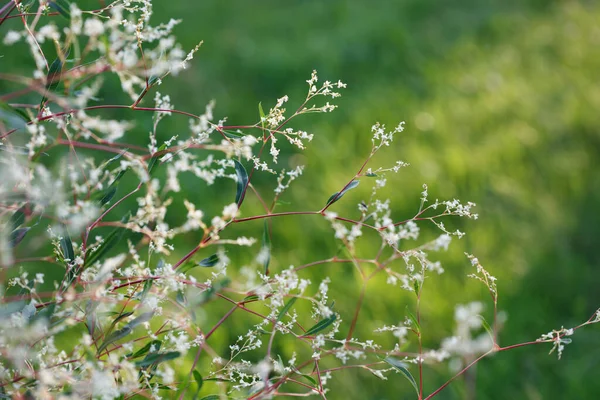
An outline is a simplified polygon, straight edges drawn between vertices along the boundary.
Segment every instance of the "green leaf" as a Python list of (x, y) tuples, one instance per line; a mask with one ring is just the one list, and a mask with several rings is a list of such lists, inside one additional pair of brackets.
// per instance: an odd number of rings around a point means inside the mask
[(202, 260), (198, 263), (199, 266), (206, 267), (212, 267), (216, 265), (219, 261), (219, 256), (216, 254), (214, 254)]
[(219, 400), (220, 398), (220, 396), (218, 395), (210, 395), (206, 396), (199, 400)]
[(136, 367), (145, 367), (174, 359), (180, 357), (181, 353), (177, 351), (170, 352), (160, 353), (158, 352), (150, 353), (142, 360), (135, 363)]
[(298, 298), (294, 297), (288, 301), (282, 309), (278, 315), (276, 321), (280, 321), (287, 313), (294, 304)]
[(90, 300), (87, 302), (85, 310), (86, 320), (89, 334), (93, 339), (94, 335), (95, 329), (97, 325), (97, 320), (95, 310), (100, 302)]
[(126, 169), (119, 172), (115, 178), (108, 187), (104, 190), (97, 193), (96, 197), (101, 206), (109, 202), (113, 198), (116, 193), (119, 182), (126, 172)]
[(193, 373), (194, 378), (198, 386), (196, 393), (196, 395), (199, 393), (203, 385), (203, 378), (201, 374), (196, 370), (194, 370)]
[(314, 335), (317, 333), (322, 331), (328, 327), (336, 320), (337, 316), (334, 312), (331, 316), (320, 321), (308, 330), (305, 332), (303, 336), (307, 336)]
[(487, 332), (490, 336), (493, 342), (495, 341), (495, 337), (494, 333), (492, 329), (488, 323), (483, 316), (479, 315), (477, 316), (482, 320), (482, 325)]
[(259, 300), (259, 296), (257, 295), (248, 295), (250, 296), (246, 296), (243, 300), (242, 303), (251, 302), (251, 301), (255, 301)]
[(97, 351), (97, 355), (99, 354), (111, 344), (119, 340), (124, 338), (130, 334), (131, 333), (133, 329), (130, 327), (126, 325), (125, 327), (110, 334), (104, 341), (100, 346)]
[[(46, 79), (46, 92), (42, 98), (40, 104), (40, 108), (44, 106), (44, 105), (48, 99), (47, 94), (52, 91), (56, 90), (61, 80), (62, 71), (63, 65), (63, 59), (59, 56), (51, 63)], [(69, 52), (69, 48), (64, 53), (64, 59), (68, 58)]]
[(26, 209), (28, 206), (27, 202), (26, 204), (19, 208), (11, 217), (9, 221), (9, 225), (11, 230), (15, 230), (24, 223), (26, 215), (25, 214)]
[(153, 284), (154, 280), (152, 279), (147, 279), (144, 284), (143, 290), (140, 293), (138, 297), (140, 303), (143, 303), (145, 299)]
[(15, 108), (4, 102), (0, 100), (0, 120), (4, 120), (8, 125), (4, 127), (11, 129), (21, 129), (25, 127), (30, 119), (28, 115), (22, 110)]
[(27, 233), (30, 229), (29, 227), (24, 227), (26, 228), (20, 228), (13, 231), (10, 236), (10, 246), (14, 248), (15, 247), (22, 241)]
[(60, 241), (60, 245), (63, 256), (71, 262), (73, 262), (75, 258), (74, 253), (74, 251), (71, 239), (68, 231), (66, 227), (63, 224), (63, 228), (62, 237)]
[(243, 200), (245, 195), (245, 191), (248, 183), (248, 176), (246, 171), (244, 167), (241, 163), (236, 160), (234, 160), (235, 167), (237, 179), (237, 186), (236, 199), (235, 201), (239, 208)]
[(369, 177), (377, 177), (378, 175), (372, 172), (368, 172), (370, 173), (366, 173), (366, 176)]
[[(150, 160), (148, 164), (148, 174), (151, 175), (158, 161), (160, 156), (156, 155), (154, 155)], [(166, 144), (163, 143), (157, 150), (155, 154), (163, 151), (167, 148)]]
[(269, 267), (271, 256), (271, 242), (269, 232), (269, 227), (266, 219), (264, 223), (264, 228), (261, 254), (263, 258), (264, 256), (263, 263), (263, 271), (267, 276), (269, 272)]
[(151, 75), (148, 80), (148, 85), (151, 86), (155, 84), (158, 81), (159, 77), (160, 76), (152, 75)]
[(264, 134), (265, 124), (266, 120), (265, 119), (266, 117), (261, 103), (259, 101), (259, 114), (261, 122), (261, 126), (263, 130), (263, 136)]
[(162, 341), (158, 340), (154, 340), (149, 342), (143, 347), (131, 356), (130, 358), (135, 358), (140, 357), (145, 354), (149, 352), (152, 347), (154, 347), (153, 353), (154, 352), (158, 352), (160, 349), (162, 345)]
[(406, 308), (406, 312), (408, 317), (411, 321), (411, 323), (414, 327), (418, 334), (419, 333), (421, 332), (421, 328), (419, 323), (417, 319), (414, 315), (408, 308), (408, 305)]
[(115, 245), (121, 241), (126, 230), (121, 228), (117, 228), (109, 233), (104, 240), (93, 253), (88, 253), (86, 259), (84, 263), (84, 267), (90, 265), (99, 260), (111, 250)]
[(70, 5), (68, 1), (66, 0), (53, 0), (48, 2), (48, 5), (52, 8), (53, 8), (57, 11), (64, 17), (68, 20), (72, 19), (71, 18), (70, 11)]
[(402, 373), (405, 378), (411, 383), (417, 394), (419, 394), (419, 389), (415, 380), (412, 375), (408, 370), (405, 363), (391, 357), (388, 357), (383, 360), (393, 367), (401, 373)]
[(342, 191), (334, 193), (328, 200), (326, 204), (326, 205), (330, 205), (336, 202), (348, 191), (358, 186), (359, 185), (359, 181), (358, 180), (354, 180), (348, 184)]

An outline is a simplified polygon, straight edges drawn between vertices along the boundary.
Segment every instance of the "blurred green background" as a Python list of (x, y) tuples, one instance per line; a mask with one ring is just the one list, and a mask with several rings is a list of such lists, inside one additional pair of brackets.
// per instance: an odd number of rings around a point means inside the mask
[[(472, 270), (463, 252), (473, 253), (498, 280), (500, 307), (509, 316), (500, 336), (501, 346), (532, 340), (553, 329), (574, 326), (586, 320), (600, 306), (600, 212), (600, 131), (600, 5), (596, 2), (536, 0), (400, 0), (394, 1), (290, 0), (286, 1), (156, 1), (154, 23), (172, 18), (184, 19), (175, 32), (186, 49), (205, 40), (190, 69), (159, 87), (160, 92), (169, 94), (176, 108), (199, 114), (209, 100), (216, 99), (216, 118), (227, 116), (229, 125), (255, 123), (259, 101), (267, 109), (284, 93), (290, 96), (289, 110), (301, 104), (311, 70), (318, 69), (321, 80), (341, 80), (348, 84), (334, 114), (298, 118), (291, 126), (316, 134), (313, 143), (301, 156), (288, 148), (281, 160), (282, 166), (299, 161), (307, 165), (306, 173), (282, 198), (292, 204), (280, 210), (316, 210), (351, 178), (369, 152), (371, 124), (378, 121), (391, 127), (406, 120), (406, 129), (390, 147), (376, 157), (373, 166), (389, 166), (399, 159), (412, 165), (389, 178), (382, 196), (391, 198), (394, 220), (409, 218), (418, 209), (421, 186), (427, 182), (431, 198), (475, 201), (480, 217), (478, 221), (448, 221), (448, 226), (468, 232), (465, 238), (453, 241), (450, 252), (438, 255), (447, 271), (443, 276), (432, 276), (424, 292), (422, 325), (426, 346), (434, 347), (452, 333), (455, 304), (488, 299), (481, 285), (465, 276)], [(578, 331), (559, 362), (546, 344), (502, 352), (477, 364), (475, 392), (469, 392), (459, 379), (436, 398), (461, 399), (475, 394), (477, 399), (588, 399), (600, 397), (600, 380), (594, 378), (600, 359), (598, 328), (593, 326)], [(272, 272), (331, 256), (338, 247), (326, 222), (311, 216), (274, 220)], [(333, 375), (328, 398), (412, 399), (415, 392), (399, 374), (383, 382), (363, 369), (353, 369)], [(406, 306), (414, 306), (413, 296), (378, 279), (369, 286), (355, 337), (371, 338), (373, 328), (403, 320)], [(315, 282), (327, 275), (332, 277), (331, 296), (345, 321), (350, 321), (360, 286), (351, 266), (335, 264), (301, 272)], [(209, 187), (185, 176), (181, 197), (193, 199), (198, 207), (217, 212), (233, 198), (234, 188), (231, 180)], [(356, 204), (371, 193), (366, 182), (331, 208), (338, 213), (356, 217)], [(426, 367), (425, 392), (429, 394), (452, 375), (446, 365)], [(160, 123), (160, 139), (186, 135), (187, 119), (173, 116)], [(262, 222), (237, 225), (227, 236), (262, 234)], [(227, 254), (235, 261), (229, 270), (257, 255), (254, 251), (232, 249)], [(232, 338), (245, 331), (248, 320), (241, 318), (224, 325)], [(140, 117), (139, 131), (124, 140), (145, 143), (149, 122)], [(182, 256), (198, 242), (192, 235), (175, 243)], [(259, 175), (257, 185), (266, 194), (275, 185), (272, 178)], [(250, 194), (242, 216), (260, 212)], [(289, 359), (293, 346), (289, 340), (275, 348)], [(168, 215), (174, 226), (180, 224), (186, 213)], [(215, 192), (223, 196), (223, 203), (210, 206)], [(394, 341), (382, 335), (381, 341), (392, 347)], [(325, 366), (336, 366), (338, 362), (324, 361)], [(377, 242), (376, 238), (367, 235), (363, 240)], [(131, 119), (131, 114), (113, 114)], [(490, 321), (491, 303), (486, 316)]]

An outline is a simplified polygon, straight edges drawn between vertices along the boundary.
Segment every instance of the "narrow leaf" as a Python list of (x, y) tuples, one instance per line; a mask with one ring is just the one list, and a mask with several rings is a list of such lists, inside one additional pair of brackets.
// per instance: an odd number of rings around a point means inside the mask
[(244, 167), (241, 163), (234, 159), (235, 168), (237, 177), (237, 186), (236, 199), (235, 201), (239, 208), (244, 198), (246, 189), (248, 182), (248, 176), (246, 171)]
[(30, 229), (29, 227), (24, 227), (26, 228), (20, 228), (13, 231), (10, 236), (10, 246), (14, 248), (15, 247), (22, 241), (27, 233)]
[(294, 297), (288, 301), (278, 315), (276, 321), (280, 321), (287, 313), (294, 304), (298, 298)]
[(304, 333), (304, 337), (305, 336), (315, 335), (317, 333), (322, 331), (328, 327), (336, 320), (337, 316), (334, 312), (331, 316), (320, 321)]
[(201, 389), (203, 385), (203, 378), (201, 374), (196, 370), (194, 370), (193, 373), (194, 378), (198, 386), (196, 393), (200, 392)]
[(220, 398), (220, 396), (218, 395), (208, 395), (210, 396), (206, 396), (199, 400), (219, 400)]
[(266, 219), (264, 223), (264, 228), (262, 244), (261, 255), (263, 258), (263, 269), (264, 273), (268, 275), (271, 256), (271, 243), (269, 231), (269, 225)]
[(495, 336), (492, 329), (488, 323), (483, 316), (479, 315), (478, 317), (481, 319), (482, 323), (482, 325), (487, 332), (490, 336), (493, 342), (494, 342), (495, 338)]
[(97, 199), (101, 206), (109, 202), (113, 198), (116, 193), (119, 182), (127, 170), (121, 170), (115, 178), (107, 188), (97, 194)]
[(131, 356), (132, 359), (135, 358), (142, 356), (149, 352), (151, 348), (153, 348), (153, 352), (158, 352), (160, 349), (162, 345), (162, 341), (158, 340), (154, 340), (149, 342), (143, 347)]
[[(48, 93), (55, 90), (58, 86), (61, 80), (62, 71), (63, 65), (63, 60), (59, 55), (52, 63), (49, 68), (48, 73), (46, 77), (46, 92), (42, 98), (40, 104), (40, 108), (44, 106), (44, 105), (48, 99)], [(68, 58), (69, 52), (68, 48), (64, 53), (64, 59)]]
[(24, 223), (26, 215), (25, 214), (26, 209), (28, 205), (29, 204), (25, 204), (16, 211), (15, 212), (11, 217), (9, 221), (9, 226), (11, 230), (15, 230)]
[(421, 332), (421, 328), (419, 323), (417, 319), (411, 311), (406, 306), (406, 311), (407, 315), (410, 320), (412, 325), (413, 325), (415, 330), (419, 333)]
[(402, 373), (405, 378), (411, 383), (417, 394), (420, 393), (416, 382), (412, 375), (406, 367), (406, 364), (398, 360), (391, 357), (388, 357), (383, 360), (393, 367), (401, 373)]
[(219, 256), (216, 254), (214, 254), (202, 260), (198, 263), (199, 266), (206, 267), (212, 267), (216, 265), (219, 261)]
[(104, 242), (100, 244), (96, 250), (90, 254), (87, 255), (84, 265), (85, 266), (91, 265), (95, 262), (99, 260), (118, 243), (120, 242), (126, 230), (121, 228), (117, 228), (109, 233), (104, 240)]
[(359, 185), (359, 181), (358, 180), (354, 180), (348, 184), (342, 191), (334, 193), (328, 200), (326, 204), (326, 205), (330, 205), (336, 202), (348, 191), (358, 186)]
[(4, 128), (13, 129), (21, 129), (25, 127), (30, 118), (23, 110), (17, 109), (12, 107), (8, 104), (4, 102), (0, 101), (0, 120), (4, 120), (8, 125)]
[(75, 259), (73, 247), (67, 228), (63, 224), (63, 228), (62, 237), (60, 241), (61, 251), (62, 249), (63, 256), (71, 262)]
[[(160, 156), (156, 155), (153, 155), (148, 164), (148, 174), (151, 175), (158, 161)], [(165, 150), (167, 148), (166, 144), (163, 143), (157, 150), (155, 154)]]
[(171, 352), (159, 353), (157, 352), (153, 353), (149, 353), (144, 359), (135, 363), (136, 366), (141, 367), (145, 367), (162, 362), (168, 361), (180, 357), (181, 353), (177, 351), (173, 351)]
[(66, 0), (53, 0), (48, 2), (48, 5), (52, 8), (53, 8), (57, 11), (64, 17), (69, 21), (71, 17), (70, 12), (70, 5), (68, 1)]
[(111, 344), (119, 340), (124, 338), (129, 335), (132, 331), (132, 327), (126, 326), (125, 327), (121, 329), (114, 332), (108, 336), (100, 346), (97, 351), (97, 354), (99, 354)]

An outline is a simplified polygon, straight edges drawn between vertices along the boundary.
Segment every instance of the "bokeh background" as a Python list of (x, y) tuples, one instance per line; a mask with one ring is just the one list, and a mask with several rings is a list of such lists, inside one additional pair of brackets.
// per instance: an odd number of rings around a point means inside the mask
[[(390, 178), (382, 196), (391, 198), (396, 220), (412, 216), (418, 208), (421, 186), (426, 182), (431, 198), (475, 201), (480, 217), (477, 221), (449, 221), (448, 226), (468, 232), (466, 238), (454, 241), (448, 253), (438, 255), (448, 272), (431, 278), (424, 293), (422, 326), (426, 345), (433, 347), (443, 338), (452, 334), (454, 305), (488, 298), (480, 284), (466, 277), (471, 267), (463, 252), (473, 253), (498, 280), (500, 307), (508, 317), (499, 337), (501, 346), (532, 340), (553, 329), (574, 326), (586, 320), (600, 306), (600, 173), (600, 23), (600, 3), (592, 1), (512, 0), (390, 0), (184, 1), (155, 1), (155, 23), (169, 18), (184, 19), (175, 33), (187, 49), (205, 40), (190, 69), (158, 88), (170, 96), (176, 108), (200, 114), (209, 100), (216, 100), (216, 117), (227, 117), (230, 124), (256, 123), (260, 101), (266, 109), (285, 93), (290, 96), (289, 110), (303, 101), (310, 72), (317, 68), (320, 78), (348, 83), (335, 113), (298, 118), (291, 126), (316, 134), (312, 145), (299, 156), (292, 148), (282, 155), (281, 165), (306, 163), (306, 173), (282, 198), (288, 203), (279, 210), (317, 210), (352, 177), (370, 149), (370, 126), (377, 121), (392, 126), (406, 120), (406, 129), (391, 146), (377, 156), (373, 166), (393, 164), (398, 158), (412, 165)], [(479, 399), (590, 399), (600, 397), (600, 380), (596, 379), (600, 358), (600, 330), (595, 325), (578, 331), (559, 362), (547, 344), (502, 352), (480, 362), (474, 371), (474, 389), (459, 379), (439, 395), (439, 399), (460, 399), (475, 395)], [(331, 256), (338, 247), (326, 222), (311, 216), (274, 220), (272, 272)], [(415, 392), (399, 374), (383, 382), (363, 369), (351, 369), (333, 376), (329, 398), (412, 399)], [(379, 279), (368, 288), (356, 336), (369, 339), (373, 328), (403, 320), (406, 306), (414, 306), (413, 297)], [(327, 275), (333, 278), (331, 298), (344, 319), (349, 322), (360, 286), (351, 266), (332, 265), (302, 271), (315, 282)], [(230, 180), (208, 187), (191, 176), (182, 178), (183, 197), (193, 199), (198, 207), (217, 212), (232, 199), (235, 188)], [(366, 183), (348, 194), (331, 209), (341, 214), (356, 215), (356, 204), (371, 193)], [(429, 393), (453, 375), (446, 365), (426, 368), (425, 393)], [(171, 117), (160, 123), (159, 139), (186, 134), (187, 118)], [(232, 319), (213, 343), (216, 349), (245, 330), (249, 319)], [(145, 144), (151, 120), (140, 117), (138, 129), (125, 140)], [(261, 221), (236, 226), (231, 235), (262, 235)], [(251, 251), (231, 249), (232, 270), (257, 255)], [(197, 243), (197, 237), (186, 237), (175, 243), (180, 257)], [(272, 190), (273, 178), (260, 175), (256, 183), (262, 191)], [(294, 343), (283, 341), (276, 350), (289, 359)], [(249, 195), (244, 216), (260, 211)], [(102, 96), (110, 102), (119, 88), (116, 82)], [(180, 224), (186, 213), (168, 215), (174, 226)], [(207, 327), (221, 316), (205, 313)], [(223, 196), (223, 203), (214, 204), (214, 195)], [(131, 114), (116, 113), (112, 116), (131, 118)], [(491, 304), (487, 303), (486, 316), (490, 320)], [(376, 237), (364, 238), (377, 246)], [(381, 338), (391, 347), (394, 341)]]

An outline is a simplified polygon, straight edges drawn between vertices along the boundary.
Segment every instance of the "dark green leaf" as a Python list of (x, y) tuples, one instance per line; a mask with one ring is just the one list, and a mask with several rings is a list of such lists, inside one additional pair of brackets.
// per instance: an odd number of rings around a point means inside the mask
[(328, 327), (336, 320), (337, 316), (334, 312), (331, 316), (320, 321), (304, 333), (304, 337), (305, 336), (315, 335), (317, 333), (322, 331)]
[(259, 296), (257, 295), (250, 295), (246, 297), (245, 297), (242, 302), (244, 303), (248, 302), (255, 301), (259, 300)]
[(60, 241), (60, 244), (61, 248), (64, 258), (69, 260), (69, 262), (73, 262), (75, 258), (73, 247), (69, 233), (66, 227), (66, 226), (63, 225), (62, 237)]
[(231, 139), (239, 139), (244, 137), (244, 135), (240, 134), (241, 133), (226, 131), (224, 130), (222, 131), (225, 136)]
[(52, 0), (48, 2), (49, 6), (57, 11), (64, 17), (69, 20), (70, 20), (71, 17), (70, 12), (70, 5), (68, 1), (66, 0)]
[(101, 205), (108, 203), (113, 198), (116, 193), (119, 182), (123, 176), (126, 172), (126, 170), (121, 170), (117, 175), (108, 187), (104, 190), (99, 192), (96, 197)]
[(419, 323), (417, 319), (411, 311), (406, 306), (406, 311), (407, 315), (411, 322), (411, 323), (418, 334), (419, 333), (421, 332), (421, 328)]
[(10, 236), (10, 246), (13, 247), (17, 246), (24, 238), (27, 233), (30, 229), (29, 227), (24, 227), (26, 228), (20, 228), (13, 231)]
[(147, 279), (144, 284), (143, 290), (140, 293), (138, 297), (140, 303), (143, 303), (146, 297), (152, 286), (154, 280), (152, 279)]
[(327, 206), (336, 202), (348, 191), (358, 186), (359, 185), (359, 181), (358, 180), (354, 180), (348, 184), (341, 192), (337, 192), (332, 195), (328, 200), (326, 204)]
[(177, 351), (171, 351), (173, 352), (157, 353), (159, 352), (150, 353), (142, 360), (135, 363), (136, 366), (141, 367), (145, 367), (174, 359), (180, 357), (181, 353)]
[(149, 342), (146, 345), (140, 349), (131, 356), (132, 359), (135, 358), (142, 356), (149, 352), (151, 348), (153, 348), (153, 352), (158, 352), (160, 349), (162, 345), (162, 341), (158, 340), (154, 340)]
[[(63, 59), (59, 56), (51, 63), (46, 79), (46, 92), (42, 98), (40, 104), (40, 108), (44, 106), (48, 98), (47, 96), (49, 92), (56, 90), (61, 80), (62, 71), (63, 65)], [(68, 48), (64, 53), (64, 59), (68, 58), (69, 52)]]
[(203, 378), (201, 374), (198, 371), (194, 370), (193, 373), (194, 378), (198, 386), (197, 390), (197, 394), (200, 391), (203, 385)]
[(83, 267), (90, 265), (99, 260), (111, 250), (115, 245), (121, 241), (126, 230), (121, 228), (117, 228), (111, 232), (104, 238), (104, 242), (99, 245), (95, 251), (88, 253)]
[[(149, 175), (151, 175), (158, 161), (160, 156), (156, 155), (154, 155), (150, 160), (148, 164), (148, 171)], [(166, 144), (163, 143), (157, 150), (155, 154), (163, 151), (167, 148)]]
[(198, 263), (199, 266), (206, 267), (212, 267), (218, 263), (219, 261), (219, 256), (216, 254), (214, 254), (202, 260)]
[(369, 177), (377, 177), (378, 175), (372, 172), (368, 172), (370, 173), (366, 173), (366, 176)]
[(153, 317), (154, 313), (153, 311), (149, 311), (142, 314), (127, 324), (127, 325), (133, 329), (134, 328), (142, 324), (143, 323), (147, 322)]
[(28, 115), (22, 110), (12, 107), (8, 104), (4, 102), (0, 101), (0, 120), (4, 120), (7, 124), (4, 128), (13, 129), (21, 129), (25, 127), (30, 119)]
[(264, 273), (268, 275), (269, 271), (269, 267), (271, 256), (271, 243), (269, 231), (269, 225), (266, 219), (264, 223), (264, 228), (262, 245), (261, 256), (264, 257), (263, 262), (263, 269)]
[(287, 302), (278, 315), (276, 321), (280, 321), (287, 313), (294, 304), (298, 298), (294, 297)]
[(95, 330), (97, 324), (97, 320), (95, 310), (99, 303), (90, 299), (87, 303), (85, 311), (86, 317), (87, 327), (91, 337), (93, 338)]
[(97, 351), (97, 354), (99, 354), (111, 344), (121, 339), (122, 339), (128, 335), (132, 332), (132, 328), (126, 325), (125, 327), (121, 329), (114, 332), (108, 336), (100, 346)]
[(236, 160), (234, 160), (235, 167), (237, 179), (237, 186), (236, 199), (235, 201), (239, 208), (244, 198), (246, 189), (248, 182), (248, 176), (246, 171), (244, 167), (241, 163)]
[(24, 223), (26, 215), (25, 214), (26, 209), (28, 206), (28, 204), (25, 204), (16, 211), (15, 212), (11, 217), (9, 221), (9, 226), (11, 230), (15, 230)]
[(416, 382), (412, 375), (408, 370), (405, 363), (391, 357), (388, 357), (383, 360), (387, 363), (403, 374), (403, 375), (411, 384), (415, 390), (417, 394), (420, 393)]

